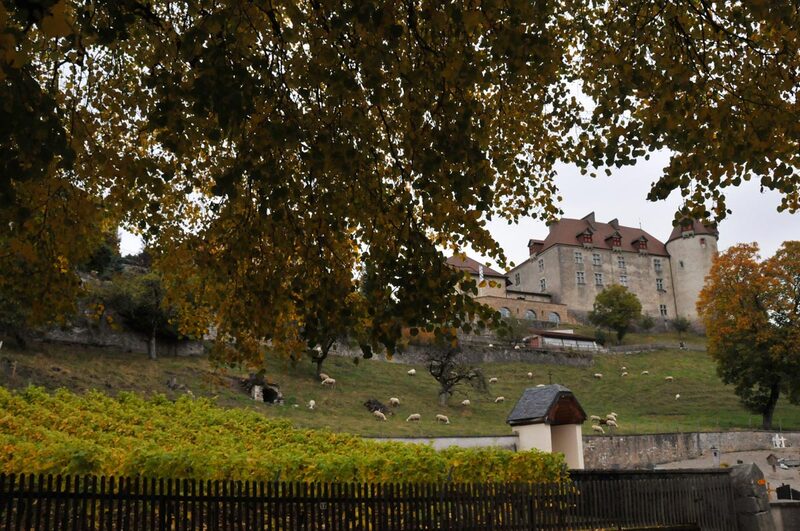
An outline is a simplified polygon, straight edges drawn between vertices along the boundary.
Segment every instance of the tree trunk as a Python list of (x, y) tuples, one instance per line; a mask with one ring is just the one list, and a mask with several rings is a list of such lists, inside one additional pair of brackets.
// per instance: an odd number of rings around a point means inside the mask
[(148, 343), (148, 355), (151, 360), (157, 360), (156, 341), (156, 330), (155, 326), (152, 330)]
[(316, 365), (316, 374), (318, 378), (322, 371), (322, 366), (325, 358), (323, 357), (316, 357), (315, 359), (314, 357), (314, 362)]
[(778, 400), (780, 391), (779, 384), (776, 383), (771, 386), (769, 400), (762, 414), (762, 428), (765, 430), (771, 430), (774, 411)]
[(438, 398), (439, 405), (443, 407), (447, 405), (448, 397), (449, 399), (450, 394), (449, 390), (442, 389), (439, 393)]

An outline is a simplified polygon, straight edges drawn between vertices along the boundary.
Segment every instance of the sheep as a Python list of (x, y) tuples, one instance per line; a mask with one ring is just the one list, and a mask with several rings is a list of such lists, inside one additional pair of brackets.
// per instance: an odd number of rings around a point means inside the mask
[(607, 414), (605, 418), (608, 420), (616, 421), (617, 420), (617, 416), (614, 414), (610, 414), (612, 413), (608, 414)]
[(621, 369), (621, 371), (626, 371), (628, 370), (626, 366), (622, 366)]
[(609, 419), (608, 421), (607, 419), (606, 425), (610, 426), (611, 427), (618, 428), (618, 424), (613, 420)]
[(471, 405), (471, 403), (469, 399), (466, 399), (461, 402), (462, 407), (463, 406), (466, 407)]
[(514, 348), (516, 350), (520, 350), (520, 346), (519, 345), (515, 345)]
[(336, 385), (336, 380), (333, 378), (327, 377), (329, 378), (327, 378), (321, 382), (321, 385), (325, 385), (333, 387)]
[(492, 377), (489, 379), (489, 383), (491, 384), (498, 383), (498, 378), (496, 377)]
[(530, 379), (534, 378), (533, 377), (533, 373), (532, 372), (528, 372), (527, 374), (527, 378)]
[(410, 415), (409, 415), (406, 420), (406, 422), (416, 421), (420, 421), (421, 419), (421, 415), (417, 413), (415, 413)]
[(622, 372), (621, 375), (621, 377), (626, 377), (630, 374), (627, 372)]
[(411, 369), (407, 371), (407, 374), (410, 376), (414, 376), (416, 375), (416, 371), (415, 369)]
[(590, 420), (594, 422), (595, 421), (600, 422), (602, 418), (596, 415), (591, 415)]
[(597, 425), (592, 425), (592, 430), (604, 434), (605, 432), (603, 428), (601, 426)]
[(395, 407), (399, 406), (400, 405), (400, 401), (399, 399), (395, 397), (391, 397), (389, 400), (390, 406)]
[(596, 373), (592, 376), (597, 379), (601, 379), (603, 378), (603, 374), (601, 373)]
[(671, 376), (666, 376), (664, 381), (671, 382), (675, 379)]
[(505, 397), (503, 396), (497, 396), (494, 402), (496, 403), (500, 403), (505, 401)]
[(435, 418), (436, 418), (437, 423), (440, 422), (442, 422), (446, 424), (450, 424), (449, 419), (447, 416), (441, 414), (437, 414)]
[(643, 370), (641, 373), (641, 375), (649, 375), (649, 371), (647, 370)]
[(489, 348), (492, 348), (493, 346), (492, 342), (491, 344), (490, 342), (488, 345)]
[(329, 378), (330, 378), (330, 376), (324, 373), (320, 373), (319, 376), (320, 380), (324, 381), (325, 380)]
[(680, 398), (680, 394), (676, 394), (675, 396), (675, 400), (678, 400)]
[(308, 401), (307, 407), (311, 410), (315, 409), (316, 403), (314, 399)]
[(615, 418), (619, 416), (618, 415), (617, 413), (612, 411), (610, 414), (611, 416), (612, 414)]
[(375, 410), (374, 412), (373, 410), (373, 415), (379, 420), (386, 421), (387, 419), (385, 415), (380, 411), (379, 410)]

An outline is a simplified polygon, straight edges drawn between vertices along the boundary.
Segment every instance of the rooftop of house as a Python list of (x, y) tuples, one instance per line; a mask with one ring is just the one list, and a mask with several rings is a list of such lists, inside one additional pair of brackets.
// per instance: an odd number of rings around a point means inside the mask
[(718, 231), (716, 225), (710, 224), (706, 225), (699, 221), (695, 220), (687, 220), (686, 222), (680, 223), (674, 227), (667, 241), (668, 242), (682, 238), (685, 233), (690, 232), (696, 235), (708, 235), (718, 237)]
[(506, 275), (495, 270), (488, 266), (482, 264), (476, 260), (469, 257), (464, 257), (463, 259), (459, 256), (454, 255), (447, 259), (446, 263), (452, 267), (466, 271), (474, 275), (480, 275), (482, 270), (483, 275), (486, 276), (501, 278), (506, 278)]
[(554, 425), (567, 424), (580, 424), (586, 420), (586, 414), (571, 391), (567, 388), (558, 384), (553, 384), (540, 387), (527, 388), (518, 401), (507, 418), (507, 423), (512, 426), (530, 424), (545, 423)]
[[(642, 229), (620, 225), (616, 218), (606, 223), (596, 221), (593, 212), (581, 219), (563, 218), (549, 225), (549, 235), (543, 240), (529, 240), (529, 248), (535, 248), (535, 253), (540, 253), (556, 245), (566, 245), (580, 247), (584, 246), (584, 235), (589, 235), (591, 239), (591, 246), (598, 249), (619, 250), (637, 253), (641, 250), (645, 250), (650, 254), (660, 256), (669, 256), (664, 243)], [(640, 241), (646, 242), (646, 249), (640, 249)], [(619, 246), (614, 245), (614, 238), (619, 238)]]
[(538, 336), (550, 338), (565, 339), (570, 339), (584, 341), (589, 341), (594, 342), (595, 338), (593, 337), (576, 334), (570, 332), (549, 330), (532, 330), (532, 336)]

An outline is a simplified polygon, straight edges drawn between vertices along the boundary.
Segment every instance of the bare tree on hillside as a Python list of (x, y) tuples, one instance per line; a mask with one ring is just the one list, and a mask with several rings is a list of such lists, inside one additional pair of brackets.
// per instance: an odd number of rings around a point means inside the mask
[(433, 346), (428, 352), (427, 366), (430, 373), (440, 385), (439, 396), (439, 404), (443, 406), (447, 404), (449, 397), (453, 395), (455, 387), (462, 383), (466, 382), (475, 389), (482, 391), (487, 391), (486, 380), (481, 369), (464, 363), (460, 356), (461, 351), (460, 347), (444, 346)]

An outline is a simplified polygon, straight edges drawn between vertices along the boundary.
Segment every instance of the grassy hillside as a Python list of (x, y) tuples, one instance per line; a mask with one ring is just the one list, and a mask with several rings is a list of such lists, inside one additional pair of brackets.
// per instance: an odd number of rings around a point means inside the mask
[[(19, 389), (33, 383), (51, 389), (63, 386), (78, 392), (93, 388), (112, 394), (125, 390), (144, 394), (163, 393), (172, 398), (186, 392), (170, 390), (165, 383), (173, 377), (196, 395), (213, 396), (220, 406), (253, 408), (269, 417), (289, 418), (297, 427), (323, 427), (356, 434), (408, 436), (506, 434), (510, 431), (504, 420), (524, 388), (541, 383), (560, 383), (572, 389), (588, 414), (603, 415), (613, 410), (619, 414), (621, 433), (709, 430), (756, 427), (761, 420), (743, 409), (729, 387), (721, 385), (709, 356), (702, 352), (661, 351), (638, 354), (597, 356), (594, 367), (580, 368), (523, 363), (485, 364), (485, 376), (500, 378), (485, 396), (466, 387), (452, 399), (449, 408), (436, 406), (437, 385), (422, 366), (416, 366), (418, 376), (412, 377), (405, 373), (412, 366), (378, 361), (330, 358), (323, 369), (338, 380), (336, 389), (321, 388), (310, 363), (290, 364), (280, 360), (268, 361), (268, 378), (280, 384), (286, 400), (284, 407), (253, 403), (234, 383), (246, 373), (235, 370), (214, 370), (204, 358), (165, 358), (152, 363), (144, 356), (73, 347), (44, 346), (25, 353), (4, 348), (0, 353), (0, 385)], [(387, 423), (375, 420), (361, 404), (372, 397), (386, 403), (391, 396), (399, 397), (401, 405)], [(774, 421), (784, 429), (800, 429), (800, 408), (780, 399)], [(436, 425), (434, 417), (438, 412), (450, 416), (451, 425)], [(408, 423), (404, 421), (408, 413), (422, 413), (422, 423)], [(304, 406), (312, 398), (318, 406), (313, 412)], [(466, 397), (473, 403), (467, 408), (457, 405)], [(494, 404), (495, 396), (506, 396), (506, 403)], [(622, 378), (620, 367), (627, 366), (630, 376)], [(11, 361), (17, 361), (16, 374), (11, 378)], [(595, 372), (603, 373), (603, 380), (592, 378)], [(664, 381), (666, 374), (675, 377), (673, 382)], [(531, 381), (525, 376), (529, 370), (535, 375)], [(651, 376), (641, 376), (641, 370), (648, 370)], [(587, 422), (583, 431), (591, 432)]]

